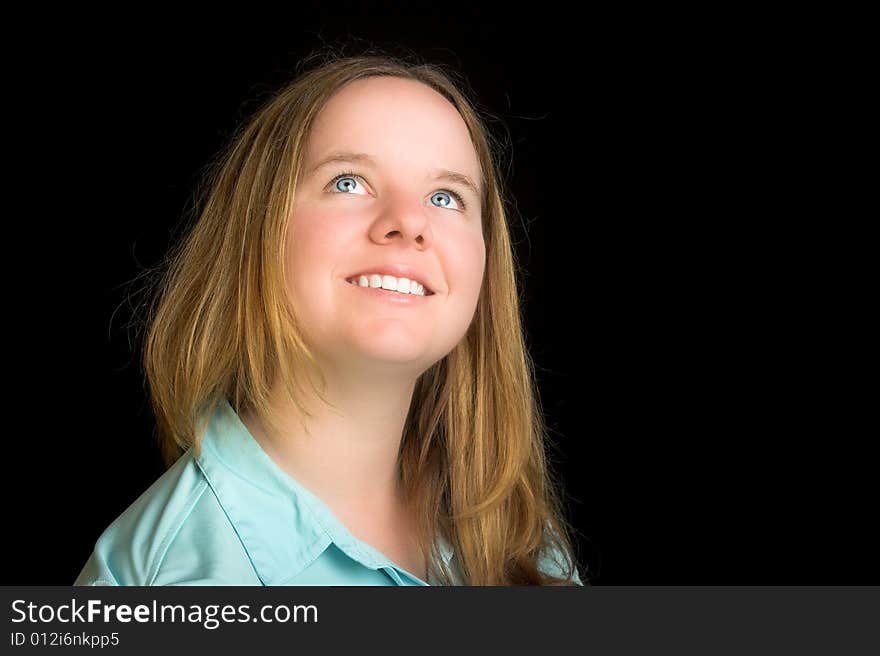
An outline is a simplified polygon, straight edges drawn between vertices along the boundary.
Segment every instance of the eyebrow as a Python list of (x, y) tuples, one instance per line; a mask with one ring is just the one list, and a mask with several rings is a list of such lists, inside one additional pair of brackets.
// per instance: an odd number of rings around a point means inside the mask
[[(344, 151), (336, 151), (319, 161), (315, 166), (311, 168), (308, 174), (309, 176), (313, 174), (321, 168), (331, 163), (348, 162), (359, 163), (375, 167), (377, 164), (375, 159), (368, 154), (364, 153)], [(434, 173), (435, 175), (434, 180), (445, 180), (457, 183), (467, 188), (471, 191), (479, 198), (481, 194), (476, 184), (472, 178), (462, 173), (446, 169), (435, 169)]]

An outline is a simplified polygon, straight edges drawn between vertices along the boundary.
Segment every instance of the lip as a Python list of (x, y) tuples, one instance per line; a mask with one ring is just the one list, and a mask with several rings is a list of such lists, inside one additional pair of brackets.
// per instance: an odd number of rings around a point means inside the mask
[(381, 287), (362, 287), (358, 284), (352, 283), (344, 279), (341, 282), (347, 287), (352, 288), (352, 291), (370, 298), (399, 305), (413, 305), (423, 303), (430, 299), (432, 295), (403, 294), (395, 291), (387, 290)]

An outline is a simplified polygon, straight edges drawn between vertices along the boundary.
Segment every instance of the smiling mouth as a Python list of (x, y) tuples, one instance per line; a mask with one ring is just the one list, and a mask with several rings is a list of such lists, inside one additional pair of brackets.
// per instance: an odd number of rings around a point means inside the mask
[(418, 293), (409, 288), (409, 291), (399, 291), (396, 289), (390, 289), (383, 286), (363, 285), (360, 284), (360, 276), (356, 276), (352, 278), (346, 279), (345, 282), (355, 287), (360, 287), (366, 290), (375, 290), (389, 292), (404, 297), (412, 296), (415, 297), (422, 297), (422, 298), (434, 295), (436, 293), (423, 286), (424, 292), (423, 294)]

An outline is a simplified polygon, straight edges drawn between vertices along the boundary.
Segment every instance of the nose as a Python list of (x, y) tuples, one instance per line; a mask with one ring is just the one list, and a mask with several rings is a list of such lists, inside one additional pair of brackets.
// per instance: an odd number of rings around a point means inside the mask
[(413, 242), (421, 249), (429, 248), (432, 244), (433, 238), (429, 219), (424, 209), (419, 206), (415, 206), (406, 194), (401, 194), (394, 200), (390, 201), (382, 215), (373, 224), (370, 231), (372, 240), (379, 244), (389, 243), (395, 239), (400, 239), (406, 244)]

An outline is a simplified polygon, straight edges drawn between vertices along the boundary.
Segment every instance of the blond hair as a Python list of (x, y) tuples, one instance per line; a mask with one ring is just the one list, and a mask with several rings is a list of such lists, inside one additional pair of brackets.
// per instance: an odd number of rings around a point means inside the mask
[[(324, 378), (306, 342), (284, 285), (285, 237), (310, 126), (329, 98), (346, 83), (372, 76), (395, 76), (425, 83), (452, 103), (466, 123), (482, 171), (482, 218), (486, 252), (485, 276), (474, 318), (460, 344), (418, 378), (404, 428), (399, 459), (401, 483), (419, 525), (419, 541), (434, 575), (447, 585), (453, 580), (436, 550), (435, 538), (441, 530), (454, 547), (460, 571), (467, 585), (554, 585), (569, 582), (577, 565), (562, 504), (562, 487), (549, 468), (544, 448), (553, 446), (542, 415), (531, 360), (525, 347), (516, 275), (502, 183), (493, 154), (497, 144), (472, 103), (454, 80), (456, 75), (442, 67), (373, 51), (354, 56), (314, 55), (319, 61), (276, 92), (242, 124), (205, 172), (191, 226), (160, 263), (153, 278), (156, 293), (147, 318), (142, 359), (163, 458), (168, 467), (192, 445), (197, 455), (210, 412), (225, 398), (239, 412), (250, 408), (273, 433), (279, 428), (269, 403), (271, 384), (279, 375), (291, 400), (307, 415), (300, 393), (306, 383), (323, 402)], [(537, 566), (544, 557), (554, 558), (563, 578), (551, 578)]]

